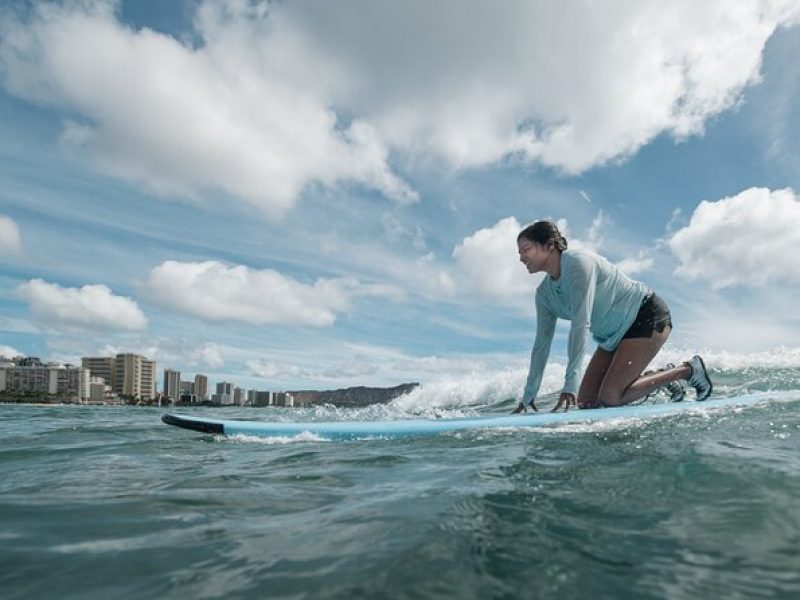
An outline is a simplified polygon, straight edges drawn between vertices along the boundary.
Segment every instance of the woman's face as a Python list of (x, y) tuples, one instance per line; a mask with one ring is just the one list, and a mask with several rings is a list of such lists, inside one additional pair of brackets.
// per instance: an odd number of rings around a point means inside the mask
[(551, 253), (552, 249), (523, 238), (518, 241), (518, 248), (520, 260), (526, 267), (529, 273), (536, 273), (544, 270), (545, 262)]

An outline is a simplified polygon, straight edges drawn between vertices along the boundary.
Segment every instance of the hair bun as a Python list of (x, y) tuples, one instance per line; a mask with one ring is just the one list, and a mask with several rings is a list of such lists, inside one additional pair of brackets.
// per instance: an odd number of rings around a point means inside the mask
[(517, 240), (526, 239), (541, 245), (545, 246), (552, 242), (554, 247), (558, 250), (562, 252), (566, 250), (568, 246), (567, 240), (560, 232), (557, 226), (553, 221), (545, 220), (540, 220), (528, 226), (519, 233)]

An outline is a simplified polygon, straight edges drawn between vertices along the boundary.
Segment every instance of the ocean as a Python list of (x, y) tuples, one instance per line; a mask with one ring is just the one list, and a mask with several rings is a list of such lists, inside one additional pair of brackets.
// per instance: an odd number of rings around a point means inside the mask
[[(167, 427), (159, 421), (166, 409), (111, 406), (0, 406), (0, 596), (4, 598), (541, 598), (800, 598), (800, 367), (799, 351), (785, 350), (763, 355), (708, 357), (718, 397), (765, 391), (765, 402), (752, 407), (691, 411), (666, 417), (563, 425), (540, 430), (473, 431), (414, 438), (325, 442), (308, 435), (271, 440), (214, 436)], [(180, 411), (229, 419), (356, 419), (470, 415), (511, 410), (508, 391), (521, 383), (517, 372), (470, 380), (444, 380), (423, 386), (387, 405), (359, 409), (193, 408)], [(541, 405), (553, 405), (557, 366)]]

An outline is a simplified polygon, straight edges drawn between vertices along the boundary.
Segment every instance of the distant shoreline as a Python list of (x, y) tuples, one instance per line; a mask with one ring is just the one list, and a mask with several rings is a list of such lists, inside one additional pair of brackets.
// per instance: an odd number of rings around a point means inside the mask
[[(328, 404), (339, 407), (361, 407), (376, 404), (385, 404), (399, 397), (408, 393), (421, 384), (414, 382), (387, 388), (359, 386), (335, 390), (303, 390), (286, 392), (294, 397), (295, 405), (287, 408), (300, 408)], [(50, 402), (44, 401), (40, 398), (20, 398), (2, 397), (0, 401), (0, 405), (53, 406), (122, 406), (167, 408), (182, 407), (231, 408), (285, 408), (283, 407), (228, 404), (224, 405), (214, 404), (208, 401), (201, 403), (164, 402), (160, 405), (156, 402), (110, 402), (106, 403), (90, 402), (82, 402), (70, 399), (54, 399)]]

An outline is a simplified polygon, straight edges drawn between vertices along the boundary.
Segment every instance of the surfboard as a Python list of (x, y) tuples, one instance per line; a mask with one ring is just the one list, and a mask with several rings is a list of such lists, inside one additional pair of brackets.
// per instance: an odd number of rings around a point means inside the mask
[(216, 419), (169, 413), (162, 416), (162, 421), (169, 425), (209, 434), (273, 437), (295, 436), (307, 432), (323, 439), (336, 440), (375, 438), (393, 438), (420, 435), (431, 435), (465, 430), (482, 429), (523, 428), (539, 429), (564, 424), (603, 421), (618, 419), (640, 419), (693, 411), (707, 411), (721, 408), (753, 405), (768, 399), (768, 395), (761, 393), (698, 402), (690, 401), (675, 403), (641, 405), (568, 411), (555, 413), (545, 412), (514, 415), (506, 414), (456, 418), (426, 419), (406, 419), (375, 421), (264, 421)]

